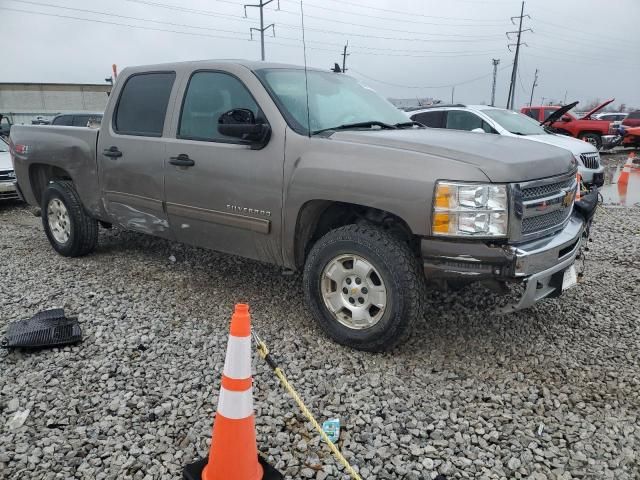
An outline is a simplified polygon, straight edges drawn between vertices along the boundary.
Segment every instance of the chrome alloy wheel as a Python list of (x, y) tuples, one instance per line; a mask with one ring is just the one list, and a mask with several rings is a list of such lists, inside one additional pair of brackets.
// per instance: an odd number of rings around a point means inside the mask
[(370, 262), (362, 257), (354, 254), (343, 254), (332, 259), (323, 270), (321, 281), (321, 292), (325, 305), (337, 320), (346, 327), (359, 330), (374, 326), (383, 316), (388, 303), (387, 291), (381, 276)]
[(49, 228), (55, 240), (60, 244), (65, 244), (69, 239), (71, 231), (71, 227), (69, 215), (67, 209), (62, 201), (57, 198), (52, 198), (47, 207), (47, 216)]

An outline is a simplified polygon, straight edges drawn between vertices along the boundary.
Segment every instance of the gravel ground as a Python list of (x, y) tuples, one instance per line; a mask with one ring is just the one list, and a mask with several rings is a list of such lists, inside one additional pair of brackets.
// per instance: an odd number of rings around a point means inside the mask
[[(65, 259), (55, 254), (46, 241), (39, 220), (20, 204), (0, 205), (0, 333), (11, 320), (28, 317), (40, 309), (62, 306), (79, 317), (86, 339), (79, 347), (0, 354), (0, 478), (13, 479), (177, 479), (185, 463), (207, 452), (232, 307), (238, 300), (251, 303), (254, 326), (284, 363), (287, 374), (320, 420), (338, 415), (343, 425), (341, 448), (365, 479), (431, 479), (439, 473), (450, 478), (640, 479), (640, 337), (638, 232), (640, 228), (640, 209), (608, 208), (597, 215), (584, 281), (561, 298), (546, 301), (520, 314), (497, 318), (479, 307), (484, 290), (430, 294), (431, 311), (406, 345), (394, 353), (373, 355), (348, 350), (327, 340), (315, 326), (302, 302), (300, 276), (283, 276), (275, 267), (127, 232), (101, 230), (99, 250), (84, 259)], [(290, 479), (343, 479), (341, 472), (262, 362), (255, 361), (255, 393), (259, 449)], [(18, 412), (30, 411), (24, 425), (14, 429), (8, 424)]]

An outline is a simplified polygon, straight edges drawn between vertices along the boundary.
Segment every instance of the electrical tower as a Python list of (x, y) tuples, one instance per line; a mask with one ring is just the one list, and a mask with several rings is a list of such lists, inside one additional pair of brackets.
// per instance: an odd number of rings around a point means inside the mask
[(496, 88), (497, 72), (497, 68), (500, 62), (500, 59), (492, 59), (493, 67), (493, 79), (492, 86), (491, 101), (490, 105), (495, 107), (495, 96)]
[[(271, 27), (274, 38), (275, 36), (275, 28), (273, 23), (266, 26), (264, 26), (264, 8), (275, 0), (259, 0), (259, 4), (248, 4), (244, 5), (245, 18), (247, 15), (247, 7), (254, 7), (259, 8), (260, 12), (260, 28), (251, 27), (250, 30), (251, 40), (253, 40), (253, 30), (260, 32), (261, 44), (261, 60), (264, 61), (265, 59), (265, 53), (264, 32)], [(280, 10), (280, 4), (278, 0), (278, 10)]]
[(513, 109), (514, 105), (515, 92), (516, 80), (520, 48), (521, 45), (529, 46), (525, 42), (521, 42), (522, 33), (528, 31), (533, 32), (532, 28), (522, 29), (522, 23), (524, 18), (526, 17), (530, 19), (530, 16), (524, 14), (524, 7), (525, 3), (523, 0), (521, 7), (521, 12), (520, 16), (511, 17), (511, 21), (515, 25), (514, 19), (519, 19), (519, 26), (517, 31), (506, 32), (507, 38), (511, 39), (510, 35), (517, 34), (517, 40), (516, 44), (509, 44), (508, 47), (511, 51), (511, 47), (515, 46), (515, 55), (512, 72), (506, 109)]
[(343, 57), (342, 66), (342, 72), (344, 73), (347, 71), (346, 66), (346, 57), (350, 55), (347, 52), (348, 44), (348, 40), (344, 47), (342, 57)]
[(530, 100), (529, 104), (530, 108), (532, 106), (534, 91), (535, 87), (539, 84), (537, 83), (538, 77), (538, 69), (536, 68), (534, 76), (534, 80), (532, 86)]

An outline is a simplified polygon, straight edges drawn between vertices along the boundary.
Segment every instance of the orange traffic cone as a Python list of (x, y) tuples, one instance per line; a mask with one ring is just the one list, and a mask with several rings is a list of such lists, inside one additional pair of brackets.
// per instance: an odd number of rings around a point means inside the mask
[(283, 476), (258, 456), (253, 405), (251, 366), (251, 331), (249, 306), (245, 304), (237, 304), (232, 317), (219, 398), (213, 429), (211, 445), (208, 459), (201, 460), (185, 467), (183, 474), (184, 480), (281, 480)]
[(629, 178), (629, 176), (631, 172), (631, 168), (633, 160), (633, 157), (629, 156), (620, 175), (618, 179), (618, 184), (628, 184)]

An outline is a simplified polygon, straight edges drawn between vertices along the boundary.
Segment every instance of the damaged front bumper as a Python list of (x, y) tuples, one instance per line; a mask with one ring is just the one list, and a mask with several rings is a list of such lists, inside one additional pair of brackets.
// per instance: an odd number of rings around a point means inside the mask
[(481, 281), (520, 282), (524, 283), (524, 292), (518, 301), (502, 309), (503, 313), (527, 308), (543, 298), (561, 294), (563, 274), (574, 262), (581, 248), (585, 226), (584, 222), (578, 215), (573, 215), (563, 229), (550, 236), (515, 245), (499, 245), (475, 241), (422, 239), (421, 249), (426, 279), (440, 279), (450, 281), (463, 281), (470, 282)]

